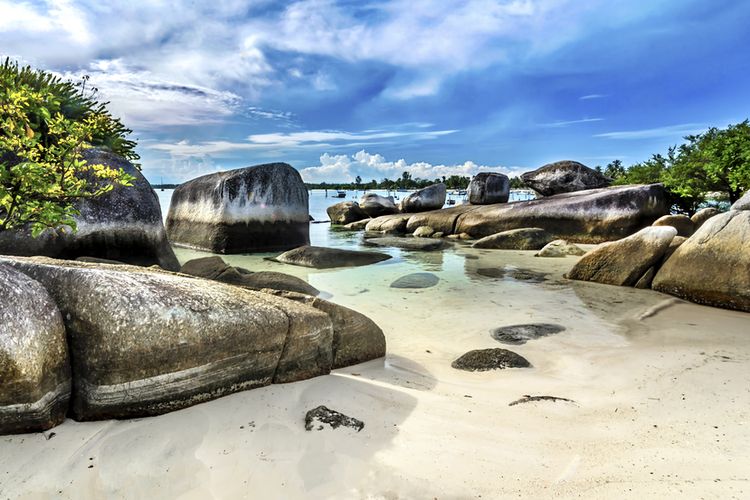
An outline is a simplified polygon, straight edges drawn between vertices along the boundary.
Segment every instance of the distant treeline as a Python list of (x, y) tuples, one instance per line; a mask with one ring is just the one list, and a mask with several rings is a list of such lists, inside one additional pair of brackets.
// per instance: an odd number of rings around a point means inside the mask
[[(400, 178), (393, 180), (386, 178), (379, 181), (373, 179), (368, 182), (363, 182), (361, 177), (358, 175), (353, 183), (337, 183), (333, 182), (329, 183), (325, 182), (319, 183), (305, 183), (308, 189), (352, 190), (372, 190), (377, 189), (384, 190), (407, 189), (420, 189), (436, 183), (444, 183), (448, 189), (466, 189), (470, 181), (470, 177), (454, 175), (448, 177), (444, 176), (432, 180), (428, 179), (414, 178), (407, 172), (403, 172)], [(515, 177), (510, 179), (511, 189), (521, 189), (525, 187), (520, 178)]]

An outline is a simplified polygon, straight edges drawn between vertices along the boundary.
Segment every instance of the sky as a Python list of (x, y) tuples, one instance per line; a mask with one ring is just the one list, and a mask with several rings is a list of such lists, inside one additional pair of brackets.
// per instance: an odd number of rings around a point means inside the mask
[(296, 167), (308, 183), (397, 178), (403, 171), (428, 179), (490, 171), (516, 175), (560, 159), (576, 160), (593, 167), (618, 159), (629, 166), (682, 141), (683, 136), (750, 118), (750, 2), (739, 0), (434, 0), (311, 0), (289, 1), (245, 0), (115, 0), (0, 0), (0, 54), (77, 81), (85, 76), (138, 140), (144, 174), (153, 183), (182, 182), (203, 174), (262, 163), (284, 161)]

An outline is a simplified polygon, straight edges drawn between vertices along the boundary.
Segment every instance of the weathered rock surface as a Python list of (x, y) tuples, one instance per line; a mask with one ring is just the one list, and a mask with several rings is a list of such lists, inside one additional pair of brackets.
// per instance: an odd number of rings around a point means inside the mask
[(492, 330), (491, 334), (494, 339), (502, 343), (514, 345), (521, 345), (526, 343), (527, 341), (559, 333), (567, 329), (561, 325), (545, 323), (534, 323), (532, 324), (525, 324), (506, 326)]
[[(668, 212), (669, 206), (662, 184), (623, 186), (561, 194), (535, 200), (505, 204), (473, 207), (456, 217), (453, 233), (465, 232), (476, 238), (482, 237), (508, 230), (526, 227), (537, 227), (570, 241), (582, 243), (598, 243), (625, 237), (650, 224), (659, 217)], [(419, 225), (429, 225), (438, 230), (429, 217), (424, 217)]]
[(435, 232), (431, 227), (427, 226), (420, 226), (413, 232), (413, 236), (415, 237), (428, 238), (432, 237), (432, 235), (436, 233)]
[(564, 257), (569, 255), (578, 256), (584, 255), (586, 252), (580, 247), (565, 240), (554, 240), (543, 247), (535, 256), (540, 257)]
[(158, 265), (164, 269), (179, 270), (179, 264), (167, 239), (158, 197), (140, 171), (128, 161), (111, 153), (98, 149), (88, 149), (82, 154), (89, 164), (103, 164), (123, 171), (135, 178), (131, 186), (116, 186), (109, 192), (97, 198), (83, 199), (74, 204), (81, 214), (75, 217), (78, 231), (73, 232), (68, 229), (47, 230), (34, 239), (28, 229), (0, 231), (0, 254), (26, 256), (41, 255), (65, 259), (74, 259), (81, 256), (85, 256), (116, 260), (143, 266)]
[(523, 357), (509, 350), (498, 348), (488, 348), (469, 351), (454, 361), (451, 366), (456, 369), (468, 371), (485, 371), (498, 369), (515, 368), (524, 368), (531, 367), (531, 364)]
[(473, 206), (466, 204), (444, 209), (416, 214), (409, 217), (405, 227), (405, 232), (413, 232), (418, 228), (424, 226), (428, 226), (432, 228), (437, 232), (441, 232), (447, 235), (454, 233), (457, 221), (461, 215), (485, 207)]
[(695, 234), (679, 246), (656, 274), (652, 285), (653, 289), (699, 303), (713, 306), (750, 312), (750, 210), (729, 210), (706, 221)]
[(386, 344), (385, 337), (381, 329), (368, 317), (358, 312), (340, 305), (318, 298), (314, 298), (303, 294), (287, 292), (272, 292), (282, 297), (300, 302), (313, 307), (327, 314), (332, 321), (333, 331), (333, 368), (339, 368), (360, 363), (385, 356), (386, 350)]
[(391, 256), (382, 252), (357, 251), (334, 248), (311, 246), (302, 246), (285, 252), (270, 260), (288, 264), (321, 269), (341, 267), (354, 267), (372, 264), (386, 260), (391, 258)]
[(335, 429), (341, 426), (353, 428), (358, 432), (362, 430), (365, 425), (362, 421), (321, 405), (307, 412), (305, 418), (305, 428), (307, 431), (318, 430), (323, 430), (325, 425)]
[(655, 226), (669, 226), (674, 227), (677, 231), (678, 236), (689, 237), (695, 232), (695, 225), (691, 218), (685, 215), (679, 214), (677, 215), (665, 215), (656, 220), (652, 225)]
[(418, 190), (404, 197), (401, 203), (401, 211), (405, 213), (414, 213), (440, 209), (445, 203), (447, 193), (445, 184), (441, 183), (437, 183)]
[(402, 237), (390, 236), (385, 237), (369, 238), (363, 240), (364, 244), (369, 246), (390, 247), (394, 247), (408, 250), (429, 251), (439, 250), (445, 247), (446, 243), (443, 240), (428, 238)]
[(245, 269), (231, 266), (218, 256), (211, 256), (191, 260), (185, 263), (180, 270), (182, 273), (253, 289), (261, 289), (266, 288), (278, 290), (289, 291), (315, 296), (321, 292), (300, 278), (288, 274), (270, 271), (251, 272)]
[(431, 273), (423, 272), (419, 272), (417, 273), (412, 273), (401, 277), (392, 282), (390, 286), (391, 288), (410, 289), (420, 289), (432, 287), (439, 283), (439, 277)]
[(164, 413), (233, 392), (276, 382), (289, 382), (328, 373), (332, 365), (333, 327), (328, 315), (311, 307), (265, 293), (245, 290), (222, 283), (131, 266), (113, 266), (38, 258), (4, 258), (0, 261), (13, 266), (41, 283), (53, 297), (64, 318), (72, 364), (73, 385), (71, 412), (76, 419), (126, 418)]
[(707, 207), (696, 212), (691, 218), (694, 225), (695, 231), (699, 228), (709, 219), (721, 213), (721, 211), (715, 208), (711, 207)]
[(677, 232), (676, 228), (669, 226), (652, 226), (643, 229), (635, 234), (617, 241), (605, 243), (584, 255), (567, 274), (567, 278), (623, 286), (634, 286), (650, 267), (660, 262)]
[(508, 202), (510, 191), (510, 183), (509, 179), (506, 175), (499, 173), (490, 173), (482, 172), (474, 176), (471, 180), (467, 189), (468, 199), (469, 203), (473, 205), (483, 205)]
[(611, 180), (595, 170), (587, 167), (579, 162), (566, 160), (545, 165), (536, 170), (522, 174), (521, 178), (525, 184), (542, 195), (547, 196), (584, 190), (603, 188), (610, 185)]
[(62, 317), (55, 303), (43, 286), (19, 271), (7, 265), (0, 264), (0, 364), (0, 434), (31, 432), (45, 430), (62, 422), (67, 411), (71, 388), (70, 365)]
[(731, 206), (731, 210), (750, 210), (750, 190), (738, 200)]
[(368, 216), (373, 218), (385, 215), (394, 214), (398, 212), (398, 208), (395, 204), (392, 198), (378, 195), (374, 193), (365, 193), (361, 198), (359, 202), (359, 206)]
[(406, 232), (407, 223), (411, 216), (411, 214), (395, 214), (391, 215), (387, 215), (374, 218), (366, 225), (365, 230), (369, 232), (394, 233), (402, 234)]
[(370, 218), (366, 218), (359, 221), (354, 222), (344, 225), (344, 229), (352, 231), (357, 231), (364, 230), (369, 222), (373, 219)]
[(290, 249), (309, 243), (308, 193), (300, 175), (294, 168), (285, 163), (273, 163), (204, 175), (180, 185), (174, 191), (167, 219), (167, 232), (173, 244), (212, 252), (226, 254)]
[(517, 229), (505, 231), (482, 238), (472, 244), (472, 248), (502, 249), (523, 250), (539, 250), (556, 238), (541, 228), (520, 228)]
[(332, 224), (345, 225), (365, 219), (370, 217), (362, 210), (357, 202), (348, 201), (338, 203), (327, 208), (327, 213)]

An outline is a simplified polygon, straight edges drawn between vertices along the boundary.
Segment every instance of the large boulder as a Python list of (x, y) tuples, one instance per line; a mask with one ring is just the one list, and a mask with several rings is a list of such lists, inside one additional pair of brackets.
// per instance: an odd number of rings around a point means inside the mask
[(521, 178), (525, 184), (542, 195), (547, 196), (584, 190), (603, 188), (610, 185), (611, 180), (595, 170), (575, 161), (560, 161), (545, 165), (536, 170), (522, 174)]
[(748, 192), (731, 206), (731, 210), (750, 210), (750, 189)]
[(359, 204), (360, 208), (370, 217), (374, 218), (384, 215), (394, 214), (398, 212), (398, 208), (391, 197), (384, 197), (374, 193), (365, 193), (360, 199)]
[(322, 269), (341, 267), (354, 267), (372, 264), (392, 258), (387, 254), (378, 252), (358, 251), (334, 248), (311, 246), (302, 246), (283, 253), (274, 258), (268, 259), (273, 261), (293, 265)]
[(407, 222), (410, 220), (411, 214), (395, 214), (391, 215), (386, 215), (374, 218), (366, 225), (365, 230), (369, 232), (394, 233), (405, 233), (407, 230)]
[(437, 183), (416, 191), (404, 197), (401, 203), (401, 211), (405, 213), (414, 213), (440, 209), (445, 203), (447, 193), (445, 184), (441, 183)]
[(685, 237), (689, 237), (695, 232), (695, 223), (688, 216), (681, 214), (675, 215), (665, 215), (656, 220), (652, 225), (655, 226), (671, 226), (678, 230), (678, 236)]
[(183, 265), (180, 272), (190, 275), (223, 282), (252, 289), (271, 289), (295, 292), (315, 296), (321, 292), (298, 277), (273, 271), (266, 271), (252, 272), (242, 268), (231, 266), (218, 256), (211, 256), (190, 260)]
[[(538, 227), (567, 240), (580, 243), (597, 243), (622, 238), (634, 233), (668, 212), (669, 204), (662, 184), (621, 186), (561, 194), (535, 200), (496, 205), (480, 206), (455, 214), (452, 232), (456, 234), (465, 233), (478, 238), (508, 230), (526, 227)], [(433, 222), (430, 217), (423, 217), (419, 225), (429, 225), (437, 230), (438, 221)]]
[(37, 258), (2, 258), (0, 262), (9, 264), (41, 283), (51, 294), (64, 318), (72, 364), (73, 386), (71, 412), (76, 419), (126, 418), (164, 413), (241, 390), (279, 382), (289, 382), (328, 373), (332, 365), (333, 328), (329, 316), (309, 306), (260, 292), (247, 290), (221, 283), (152, 269)]
[(549, 243), (555, 240), (555, 236), (540, 228), (520, 228), (502, 232), (482, 238), (472, 244), (473, 248), (499, 249), (518, 250), (539, 250)]
[(484, 205), (508, 202), (510, 191), (510, 182), (508, 177), (504, 174), (483, 172), (476, 175), (470, 181), (467, 191), (469, 203), (473, 205)]
[(273, 163), (204, 175), (178, 186), (173, 195), (167, 219), (167, 232), (173, 244), (206, 251), (225, 254), (266, 251), (285, 250), (309, 243), (308, 192), (298, 171), (286, 163)]
[(362, 210), (357, 202), (347, 201), (338, 203), (327, 208), (327, 213), (332, 224), (345, 225), (369, 218), (369, 216)]
[(74, 205), (80, 214), (75, 216), (77, 231), (73, 232), (68, 228), (54, 230), (49, 228), (35, 239), (28, 228), (0, 232), (0, 254), (25, 256), (40, 255), (64, 259), (74, 259), (81, 256), (88, 256), (122, 261), (132, 264), (144, 266), (156, 265), (169, 270), (179, 270), (179, 264), (167, 239), (158, 198), (149, 183), (137, 168), (126, 160), (110, 152), (92, 148), (84, 151), (83, 157), (90, 164), (102, 164), (114, 169), (120, 169), (135, 178), (131, 186), (114, 186), (112, 190), (98, 197), (78, 200)]
[(45, 430), (62, 422), (67, 411), (71, 387), (70, 366), (63, 319), (55, 303), (43, 286), (24, 274), (4, 264), (0, 264), (0, 364), (0, 434), (4, 434)]
[(691, 215), (691, 221), (693, 222), (695, 230), (699, 228), (709, 219), (721, 213), (721, 211), (715, 208), (711, 207), (707, 207), (697, 211), (692, 217)]
[(708, 305), (750, 312), (750, 210), (730, 210), (707, 220), (695, 233), (678, 247), (657, 273), (653, 281), (653, 289), (680, 297), (695, 302)]
[(350, 231), (360, 231), (365, 229), (367, 225), (372, 219), (370, 218), (366, 218), (361, 220), (344, 225), (343, 229)]
[(677, 230), (670, 226), (650, 226), (628, 237), (617, 241), (605, 243), (585, 254), (565, 276), (570, 279), (597, 282), (607, 284), (625, 286), (635, 286), (649, 269), (659, 263), (667, 251), (672, 241), (677, 234)]
[(414, 214), (406, 220), (405, 232), (413, 232), (418, 228), (424, 226), (429, 226), (437, 232), (441, 232), (445, 234), (453, 234), (458, 220), (464, 214), (489, 207), (475, 206), (464, 204), (439, 210)]

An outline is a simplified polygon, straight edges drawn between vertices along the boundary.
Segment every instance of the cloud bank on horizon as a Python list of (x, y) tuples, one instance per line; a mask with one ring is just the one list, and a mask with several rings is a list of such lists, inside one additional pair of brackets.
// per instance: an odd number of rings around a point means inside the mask
[(306, 180), (334, 182), (399, 176), (404, 169), (421, 178), (472, 174), (487, 169), (516, 173), (559, 159), (575, 159), (594, 166), (618, 158), (632, 164), (679, 142), (683, 135), (745, 119), (750, 108), (750, 61), (744, 49), (750, 45), (750, 3), (730, 0), (659, 0), (629, 2), (557, 0), (468, 0), (464, 2), (303, 0), (281, 2), (254, 0), (100, 2), (93, 0), (0, 0), (0, 54), (76, 79), (86, 74), (116, 115), (135, 131), (147, 177), (176, 183), (212, 171), (271, 161), (286, 161), (299, 168)]

